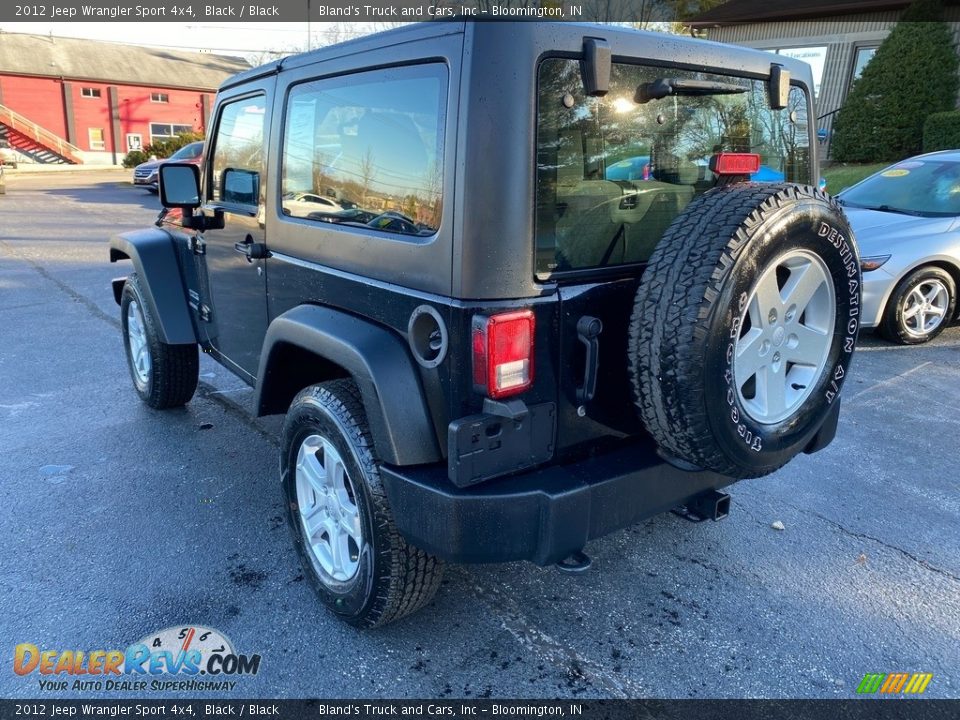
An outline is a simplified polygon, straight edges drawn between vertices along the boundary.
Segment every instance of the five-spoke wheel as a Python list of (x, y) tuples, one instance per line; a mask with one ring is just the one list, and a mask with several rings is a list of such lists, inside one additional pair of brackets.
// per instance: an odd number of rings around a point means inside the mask
[(942, 280), (935, 278), (930, 278), (913, 287), (904, 299), (902, 305), (902, 314), (905, 330), (911, 334), (919, 337), (928, 335), (939, 327), (946, 315), (950, 301), (949, 293)]
[(171, 344), (166, 342), (150, 304), (144, 301), (149, 295), (145, 293), (138, 275), (134, 273), (128, 277), (121, 294), (121, 324), (127, 361), (134, 387), (139, 396), (152, 408), (164, 409), (182, 406), (191, 399), (197, 387), (199, 374), (199, 356), (197, 343)]
[(943, 269), (935, 266), (926, 266), (914, 270), (899, 283), (888, 300), (879, 328), (881, 334), (889, 340), (902, 344), (919, 344), (931, 340), (946, 328), (956, 315), (956, 284), (952, 276)]
[(356, 575), (361, 550), (364, 544), (362, 525), (356, 499), (356, 492), (340, 455), (329, 440), (319, 435), (311, 435), (302, 440), (296, 462), (296, 490), (300, 516), (306, 539), (314, 560), (324, 572), (336, 581), (344, 582)]
[(372, 437), (358, 386), (350, 380), (339, 379), (308, 387), (294, 398), (285, 420), (281, 453), (281, 470), (294, 542), (304, 568), (323, 602), (338, 616), (352, 624), (366, 628), (385, 624), (418, 610), (432, 598), (439, 586), (443, 567), (437, 559), (408, 544), (398, 532), (381, 480)]
[(145, 385), (149, 383), (152, 364), (151, 354), (145, 328), (145, 322), (137, 300), (130, 300), (127, 309), (127, 342), (131, 360), (131, 366), (135, 378), (140, 384)]
[(794, 250), (783, 255), (766, 268), (752, 289), (741, 319), (739, 335), (734, 348), (734, 379), (743, 408), (757, 422), (768, 424), (778, 423), (790, 416), (807, 398), (824, 368), (831, 347), (836, 311), (834, 287), (825, 264), (819, 256), (803, 250)]

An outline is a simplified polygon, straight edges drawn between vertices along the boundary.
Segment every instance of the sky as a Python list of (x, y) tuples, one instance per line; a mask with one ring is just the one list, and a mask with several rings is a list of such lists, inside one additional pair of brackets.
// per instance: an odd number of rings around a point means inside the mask
[[(150, 45), (244, 56), (262, 55), (267, 51), (289, 52), (306, 50), (308, 40), (307, 23), (283, 22), (251, 23), (197, 22), (188, 23), (136, 22), (83, 23), (75, 22), (0, 22), (0, 31), (26, 33), (121, 42), (146, 46)], [(311, 45), (315, 48), (345, 39), (344, 33), (362, 34), (378, 28), (364, 27), (364, 23), (328, 23), (312, 22), (310, 26)]]

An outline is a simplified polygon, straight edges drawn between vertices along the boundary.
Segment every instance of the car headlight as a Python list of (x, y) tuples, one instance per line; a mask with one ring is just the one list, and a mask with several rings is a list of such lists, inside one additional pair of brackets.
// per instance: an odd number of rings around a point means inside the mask
[(861, 258), (860, 262), (862, 271), (867, 272), (875, 270), (881, 267), (890, 259), (891, 255), (881, 255), (875, 256)]

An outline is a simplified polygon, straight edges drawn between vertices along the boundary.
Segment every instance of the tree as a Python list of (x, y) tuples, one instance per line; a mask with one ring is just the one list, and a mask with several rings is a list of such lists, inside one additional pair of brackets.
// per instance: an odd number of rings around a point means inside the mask
[(940, 0), (916, 0), (904, 13), (900, 21), (889, 34), (852, 88), (835, 122), (832, 149), (833, 159), (844, 162), (873, 162), (896, 161), (920, 152), (922, 147), (923, 125), (928, 114), (954, 109), (958, 90), (958, 60), (949, 26), (943, 22)]
[(706, 11), (725, 3), (728, 0), (662, 0), (662, 4), (666, 10), (671, 21), (671, 32), (678, 34), (689, 34), (689, 20)]
[(366, 205), (371, 182), (375, 173), (375, 163), (372, 148), (368, 147), (360, 163), (360, 174), (362, 181), (362, 204)]

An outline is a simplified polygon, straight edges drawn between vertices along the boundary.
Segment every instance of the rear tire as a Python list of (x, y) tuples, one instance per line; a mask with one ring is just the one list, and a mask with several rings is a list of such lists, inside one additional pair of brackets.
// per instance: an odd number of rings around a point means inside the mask
[(880, 334), (889, 341), (904, 345), (920, 344), (930, 341), (942, 332), (955, 318), (957, 297), (956, 285), (951, 275), (942, 269), (934, 266), (925, 266), (917, 269), (900, 282), (889, 298), (879, 328)]
[(306, 388), (293, 400), (284, 424), (281, 452), (281, 473), (294, 543), (302, 564), (322, 601), (336, 616), (356, 627), (369, 628), (384, 625), (419, 610), (436, 595), (444, 570), (440, 560), (407, 543), (397, 530), (380, 477), (369, 428), (358, 388), (351, 380), (335, 380)]
[(135, 389), (142, 400), (154, 409), (165, 409), (182, 406), (192, 398), (197, 388), (199, 376), (199, 356), (197, 344), (173, 345), (162, 342), (157, 327), (157, 322), (144, 299), (144, 294), (138, 277), (136, 273), (129, 276), (123, 288), (121, 299), (122, 332), (128, 365)]
[(827, 194), (808, 186), (743, 184), (714, 189), (695, 199), (672, 224), (658, 244), (641, 279), (630, 324), (630, 369), (636, 402), (646, 428), (666, 454), (690, 464), (734, 478), (758, 477), (775, 471), (808, 446), (826, 418), (847, 374), (859, 328), (860, 268), (856, 246), (842, 210)]

